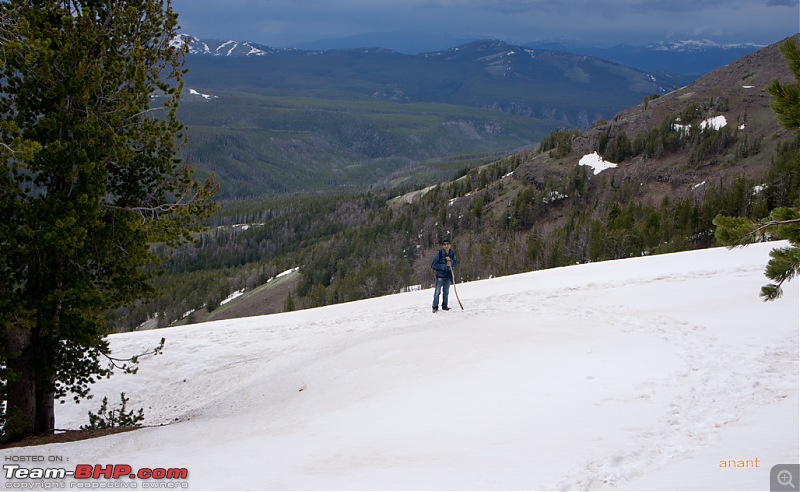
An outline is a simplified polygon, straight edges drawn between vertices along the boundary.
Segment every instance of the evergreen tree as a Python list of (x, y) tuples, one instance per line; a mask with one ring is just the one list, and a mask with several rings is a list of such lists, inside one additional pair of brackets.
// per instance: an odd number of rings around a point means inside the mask
[(177, 17), (168, 0), (8, 0), (0, 4), (4, 40), (0, 76), (0, 135), (2, 164), (0, 198), (3, 219), (0, 234), (0, 295), (3, 305), (0, 328), (6, 396), (5, 440), (54, 431), (54, 401), (70, 392), (84, 398), (96, 378), (109, 376), (119, 360), (110, 357), (104, 313), (152, 293), (148, 280), (155, 257), (148, 246), (155, 241), (174, 246), (186, 240), (215, 209), (211, 198), (217, 189), (213, 181), (195, 182), (192, 168), (175, 156), (186, 133), (175, 116), (182, 87), (184, 48), (170, 44), (176, 33)]
[(767, 92), (772, 96), (771, 107), (776, 114), (779, 122), (784, 128), (797, 130), (800, 129), (800, 48), (793, 39), (788, 39), (780, 48), (781, 53), (787, 62), (787, 66), (794, 76), (797, 82), (788, 84), (782, 84), (777, 80), (773, 80), (773, 83), (767, 88)]
[(296, 308), (295, 303), (290, 292), (287, 296), (286, 300), (284, 304), (284, 311), (291, 312), (289, 311), (294, 311)]
[[(713, 223), (717, 225), (716, 236), (722, 243), (732, 245), (742, 245), (751, 243), (767, 233), (778, 239), (788, 240), (792, 246), (774, 249), (770, 254), (771, 258), (767, 266), (765, 274), (772, 282), (762, 287), (761, 294), (766, 300), (774, 300), (782, 296), (782, 284), (786, 281), (790, 280), (800, 272), (800, 209), (793, 207), (782, 207), (774, 209), (767, 217), (758, 222), (746, 218), (717, 216)], [(773, 97), (771, 107), (775, 113), (780, 124), (785, 128), (800, 131), (800, 48), (793, 39), (789, 39), (779, 48), (787, 62), (787, 66), (795, 77), (795, 83), (783, 84), (776, 80), (767, 88), (767, 92)]]

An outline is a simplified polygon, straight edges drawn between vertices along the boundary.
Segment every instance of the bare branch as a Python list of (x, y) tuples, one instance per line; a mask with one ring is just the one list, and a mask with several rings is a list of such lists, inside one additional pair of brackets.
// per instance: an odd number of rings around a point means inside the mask
[(741, 247), (751, 243), (753, 241), (747, 238), (755, 238), (760, 235), (763, 235), (767, 229), (778, 226), (796, 223), (800, 223), (800, 218), (797, 219), (792, 219), (780, 221), (771, 221), (762, 223), (755, 229), (741, 235), (736, 242), (732, 243), (730, 247)]
[(153, 349), (149, 351), (126, 358), (117, 358), (113, 357), (107, 353), (101, 351), (101, 355), (108, 359), (110, 367), (121, 370), (127, 373), (130, 372), (135, 372), (135, 368), (132, 368), (129, 364), (136, 365), (141, 357), (152, 355), (159, 355), (163, 350), (165, 343), (165, 338), (162, 337), (159, 344)]
[(0, 147), (4, 148), (4, 149), (13, 154), (17, 154), (15, 153), (17, 152), (8, 145), (2, 142), (0, 142)]
[(108, 204), (101, 204), (101, 208), (108, 210), (118, 210), (136, 212), (140, 214), (144, 220), (148, 214), (153, 220), (159, 215), (163, 213), (168, 213), (176, 209), (188, 207), (194, 204), (202, 190), (198, 190), (190, 197), (186, 194), (174, 203), (169, 203), (157, 205), (149, 207), (127, 207)]
[(750, 235), (755, 235), (762, 232), (766, 229), (771, 227), (790, 224), (795, 223), (800, 223), (800, 218), (796, 219), (793, 219), (781, 221), (771, 221), (763, 224), (749, 234)]

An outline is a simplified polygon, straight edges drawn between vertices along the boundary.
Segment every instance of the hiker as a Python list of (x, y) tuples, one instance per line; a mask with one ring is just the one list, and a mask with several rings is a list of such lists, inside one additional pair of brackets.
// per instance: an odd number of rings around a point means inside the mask
[(456, 265), (456, 257), (455, 252), (451, 249), (451, 245), (448, 239), (441, 240), (441, 248), (435, 255), (432, 263), (432, 267), (435, 272), (436, 277), (434, 294), (432, 308), (433, 313), (437, 313), (439, 305), (440, 291), (442, 294), (442, 309), (445, 311), (449, 310), (448, 304), (449, 292), (450, 286), (453, 280), (453, 274), (452, 270)]

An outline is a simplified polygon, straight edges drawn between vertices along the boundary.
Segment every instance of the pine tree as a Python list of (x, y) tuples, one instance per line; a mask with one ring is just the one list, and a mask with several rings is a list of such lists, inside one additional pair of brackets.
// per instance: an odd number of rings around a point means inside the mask
[(787, 66), (794, 76), (797, 82), (792, 84), (782, 84), (777, 80), (773, 80), (772, 84), (765, 90), (773, 97), (770, 105), (772, 109), (776, 114), (779, 122), (784, 128), (797, 130), (800, 129), (800, 48), (793, 39), (789, 39), (781, 45), (780, 50), (787, 62)]
[(0, 328), (6, 396), (5, 440), (54, 431), (54, 401), (72, 392), (76, 399), (87, 396), (91, 382), (109, 375), (117, 359), (110, 359), (104, 313), (153, 292), (148, 282), (155, 259), (149, 245), (158, 242), (173, 246), (189, 239), (216, 207), (211, 198), (217, 189), (212, 179), (201, 184), (193, 179), (193, 169), (175, 156), (186, 134), (176, 115), (182, 83), (185, 48), (172, 44), (178, 19), (168, 0), (8, 0), (0, 4), (4, 40), (0, 76), (0, 137), (2, 162), (0, 200), (3, 218), (0, 234), (0, 295), (3, 305)]
[[(782, 296), (782, 284), (790, 280), (800, 272), (800, 209), (791, 207), (782, 207), (774, 209), (766, 218), (756, 221), (740, 217), (726, 217), (718, 214), (713, 223), (717, 226), (716, 235), (717, 239), (724, 244), (733, 245), (743, 245), (751, 243), (767, 233), (777, 239), (788, 240), (792, 246), (774, 249), (770, 254), (771, 259), (768, 263), (765, 273), (773, 282), (762, 287), (761, 296), (768, 300), (774, 300)], [(775, 113), (780, 124), (785, 128), (800, 132), (800, 49), (794, 39), (789, 39), (779, 48), (787, 62), (787, 66), (795, 77), (796, 83), (782, 84), (775, 79), (766, 91), (773, 97), (771, 107)]]

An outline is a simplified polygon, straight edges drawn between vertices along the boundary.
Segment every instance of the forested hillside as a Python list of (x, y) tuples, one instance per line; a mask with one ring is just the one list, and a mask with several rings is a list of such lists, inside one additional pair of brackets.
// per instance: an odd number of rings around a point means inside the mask
[[(157, 303), (114, 314), (119, 329), (130, 329), (151, 318), (151, 324), (167, 324), (188, 316), (187, 320), (214, 319), (215, 308), (230, 294), (241, 289), (252, 290), (279, 273), (299, 266), (288, 294), (266, 306), (251, 306), (250, 314), (309, 307), (398, 292), (411, 286), (431, 286), (430, 261), (441, 237), (450, 237), (459, 256), (458, 281), (465, 281), (572, 264), (716, 246), (712, 221), (718, 214), (761, 218), (777, 207), (798, 205), (800, 186), (800, 139), (778, 127), (763, 88), (773, 79), (792, 80), (775, 44), (662, 97), (649, 98), (607, 121), (601, 120), (586, 131), (555, 130), (538, 146), (491, 163), (464, 169), (441, 184), (423, 189), (395, 188), (358, 193), (298, 196), (292, 198), (227, 202), (211, 228), (197, 243), (171, 255), (159, 284), (164, 293)], [(580, 162), (594, 152), (618, 166), (601, 171)], [(187, 314), (207, 304), (207, 310)]]
[(435, 103), (417, 103), (401, 104), (377, 100), (328, 100), (299, 97), (268, 96), (238, 92), (217, 92), (218, 98), (206, 99), (193, 94), (181, 105), (180, 114), (189, 127), (189, 143), (183, 154), (199, 166), (203, 174), (214, 173), (221, 185), (219, 197), (225, 199), (314, 191), (348, 191), (446, 180), (457, 170), (468, 164), (474, 165), (491, 161), (537, 142), (559, 124), (555, 121), (536, 119), (483, 109)]

